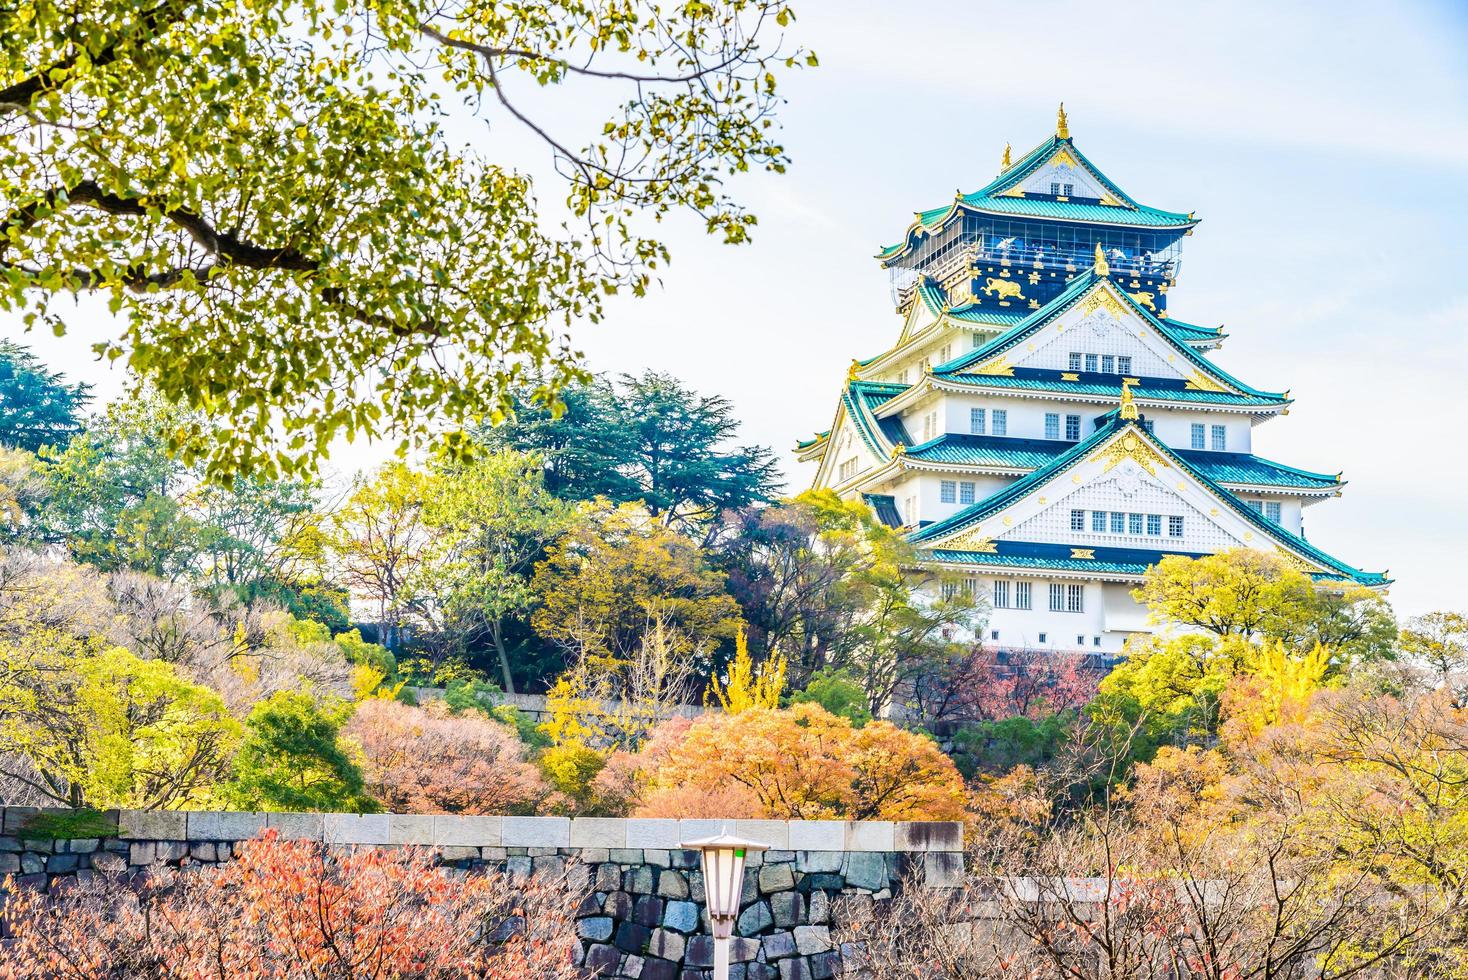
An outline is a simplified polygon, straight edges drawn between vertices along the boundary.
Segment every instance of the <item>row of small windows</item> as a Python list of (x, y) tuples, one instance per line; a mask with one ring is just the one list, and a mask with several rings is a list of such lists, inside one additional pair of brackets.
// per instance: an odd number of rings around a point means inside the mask
[[(992, 607), (997, 609), (1033, 610), (1034, 583), (1023, 580), (995, 579), (992, 585)], [(1050, 612), (1084, 613), (1085, 609), (1085, 589), (1083, 584), (1048, 583), (1048, 607)], [(980, 585), (978, 579), (966, 579), (959, 582), (946, 582), (942, 589), (944, 599), (953, 599), (959, 592), (971, 596), (977, 595)]]
[(1050, 187), (1050, 192), (1052, 195), (1069, 197), (1073, 194), (1074, 183), (1051, 182)]
[(973, 504), (976, 498), (976, 484), (971, 481), (964, 481), (942, 480), (940, 484), (940, 502), (946, 503)]
[[(1077, 414), (1070, 414), (1065, 416), (1064, 423), (1064, 439), (1071, 441), (1079, 441), (1081, 433), (1081, 416)], [(1061, 416), (1057, 413), (1045, 413), (1045, 438), (1049, 440), (1059, 440), (1061, 436)]]
[(1192, 423), (1190, 429), (1190, 447), (1194, 450), (1210, 449), (1214, 451), (1227, 451), (1227, 430), (1225, 425), (1206, 426), (1200, 423)]
[(1069, 370), (1075, 372), (1084, 371), (1094, 373), (1113, 374), (1117, 373), (1125, 375), (1132, 373), (1132, 358), (1128, 355), (1099, 355), (1095, 353), (1070, 352), (1068, 362)]
[[(1184, 537), (1184, 520), (1183, 516), (1101, 511), (1091, 511), (1089, 526), (1090, 532), (1144, 536), (1162, 536), (1165, 517), (1168, 537)], [(1078, 532), (1087, 531), (1087, 511), (1075, 509), (1070, 511), (1070, 530)]]
[(987, 410), (983, 408), (970, 408), (970, 434), (981, 435), (989, 434), (996, 436), (1007, 436), (1007, 410), (1001, 409)]
[[(1047, 632), (1040, 632), (1038, 635), (1038, 645), (1043, 646), (1049, 645), (1049, 638)], [(1102, 638), (1098, 635), (1092, 636), (1092, 645), (1097, 648), (1102, 647)], [(1086, 637), (1083, 635), (1076, 635), (1076, 645), (1083, 648), (1086, 644)], [(998, 630), (991, 630), (991, 640), (998, 641), (1001, 637), (1001, 632)]]
[(845, 482), (851, 479), (856, 475), (858, 461), (856, 457), (853, 457), (840, 463), (838, 469), (838, 481)]

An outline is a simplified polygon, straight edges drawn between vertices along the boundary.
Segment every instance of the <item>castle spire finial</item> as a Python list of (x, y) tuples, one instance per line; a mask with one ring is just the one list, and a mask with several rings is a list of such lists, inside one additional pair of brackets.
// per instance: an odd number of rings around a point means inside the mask
[(1135, 421), (1139, 419), (1139, 415), (1130, 386), (1130, 379), (1123, 381), (1120, 400), (1120, 418), (1124, 420)]
[(1106, 277), (1109, 276), (1109, 265), (1106, 259), (1104, 249), (1098, 240), (1095, 247), (1095, 271), (1098, 276)]
[(1012, 165), (1012, 147), (1010, 143), (1006, 141), (1001, 163), (1002, 171), (1010, 169)]
[(1068, 121), (1063, 102), (1060, 102), (1057, 114), (1056, 135), (1057, 138), (1063, 140), (1071, 138), (1068, 126)]

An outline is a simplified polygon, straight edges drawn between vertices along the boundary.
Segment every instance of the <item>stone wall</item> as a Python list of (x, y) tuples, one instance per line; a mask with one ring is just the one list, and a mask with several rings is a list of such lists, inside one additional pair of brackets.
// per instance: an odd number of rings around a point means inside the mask
[(115, 838), (43, 842), (19, 837), (22, 825), (36, 810), (10, 807), (0, 814), (0, 875), (16, 875), (22, 884), (46, 888), (104, 871), (141, 871), (156, 865), (229, 861), (236, 843), (273, 828), (283, 837), (349, 845), (419, 845), (436, 847), (441, 862), (459, 867), (491, 866), (519, 874), (560, 871), (571, 864), (586, 894), (576, 920), (589, 974), (635, 980), (693, 980), (704, 977), (712, 961), (698, 853), (680, 848), (682, 842), (727, 831), (769, 845), (768, 851), (751, 855), (745, 874), (742, 909), (732, 950), (732, 980), (825, 980), (840, 973), (840, 952), (830, 942), (831, 901), (842, 894), (884, 898), (908, 879), (937, 888), (957, 885), (963, 873), (961, 825), (956, 823), (651, 819), (120, 811)]

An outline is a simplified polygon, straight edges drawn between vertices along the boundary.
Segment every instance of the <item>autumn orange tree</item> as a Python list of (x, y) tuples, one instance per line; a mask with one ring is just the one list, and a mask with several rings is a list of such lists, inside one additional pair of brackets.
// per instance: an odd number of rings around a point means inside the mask
[(272, 834), (240, 845), (234, 862), (185, 872), (154, 871), (144, 888), (107, 874), (53, 895), (23, 889), (12, 892), (6, 910), (11, 939), (0, 944), (0, 978), (7, 980), (403, 980), (571, 980), (579, 975), (571, 960), (576, 947), (573, 917), (577, 900), (562, 877), (513, 882), (499, 873), (454, 874), (435, 867), (430, 853), (421, 849), (329, 848), (313, 842), (277, 840)]
[(754, 707), (735, 714), (711, 715), (692, 723), (678, 748), (666, 752), (651, 775), (648, 802), (655, 805), (660, 792), (722, 793), (732, 786), (744, 790), (746, 812), (737, 816), (804, 819), (837, 818), (843, 819), (934, 820), (960, 819), (964, 810), (963, 782), (951, 760), (931, 740), (879, 720), (859, 728), (815, 704), (803, 703), (785, 711)]

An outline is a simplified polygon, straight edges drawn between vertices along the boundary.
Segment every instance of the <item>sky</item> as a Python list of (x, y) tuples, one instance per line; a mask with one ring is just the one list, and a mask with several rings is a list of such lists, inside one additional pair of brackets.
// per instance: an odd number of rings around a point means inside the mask
[[(1241, 379), (1264, 390), (1292, 390), (1292, 412), (1254, 430), (1255, 453), (1315, 471), (1345, 471), (1345, 494), (1305, 512), (1310, 541), (1361, 568), (1392, 572), (1391, 600), (1401, 615), (1468, 606), (1468, 440), (1463, 436), (1468, 394), (1468, 4), (1453, 2), (1116, 2), (1107, 5), (1065, 2), (794, 0), (799, 19), (791, 39), (816, 50), (822, 65), (785, 81), (784, 138), (794, 162), (786, 175), (749, 175), (731, 187), (761, 218), (752, 244), (731, 248), (706, 237), (694, 219), (673, 217), (660, 230), (674, 252), (659, 289), (643, 300), (615, 300), (604, 322), (572, 334), (594, 371), (668, 371), (698, 390), (725, 395), (743, 421), (742, 440), (776, 448), (791, 492), (806, 488), (814, 473), (790, 454), (795, 440), (829, 427), (846, 367), (892, 346), (900, 326), (875, 250), (900, 238), (915, 211), (943, 204), (993, 178), (1007, 140), (1017, 156), (1048, 137), (1063, 99), (1077, 146), (1133, 197), (1150, 206), (1197, 213), (1203, 222), (1184, 244), (1182, 272), (1168, 307), (1181, 321), (1225, 326), (1230, 338), (1213, 359)], [(90, 354), (90, 343), (118, 331), (100, 306), (67, 338), (25, 337), (51, 365), (94, 384), (103, 398), (122, 389), (122, 379)], [(504, 152), (537, 173), (532, 144), (498, 124), (464, 131), (491, 157)], [(382, 447), (344, 447), (331, 464), (345, 473), (382, 458)]]

